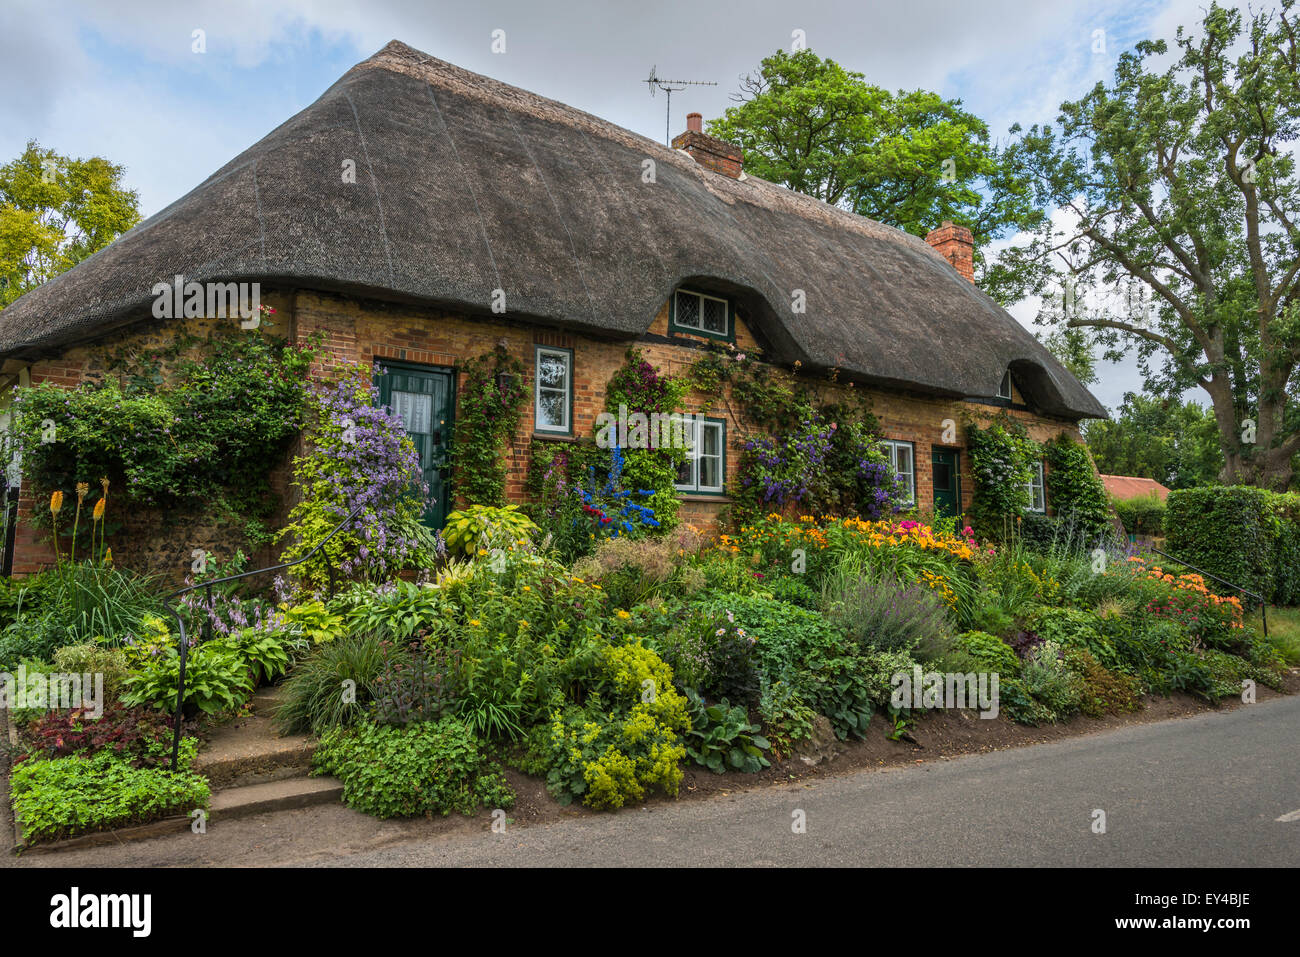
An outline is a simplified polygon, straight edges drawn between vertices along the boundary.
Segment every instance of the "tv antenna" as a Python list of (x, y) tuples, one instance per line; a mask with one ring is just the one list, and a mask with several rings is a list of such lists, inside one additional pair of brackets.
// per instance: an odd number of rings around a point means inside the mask
[(649, 77), (642, 82), (647, 82), (650, 94), (653, 98), (658, 90), (663, 90), (667, 95), (666, 122), (666, 144), (671, 146), (670, 126), (671, 122), (671, 92), (679, 92), (692, 85), (717, 85), (716, 81), (708, 81), (665, 80), (656, 76), (656, 67), (652, 66)]

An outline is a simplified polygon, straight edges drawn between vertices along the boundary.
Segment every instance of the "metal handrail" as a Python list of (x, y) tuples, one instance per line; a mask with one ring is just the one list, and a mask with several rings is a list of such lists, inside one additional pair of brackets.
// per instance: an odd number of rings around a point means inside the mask
[(1197, 573), (1236, 590), (1243, 594), (1259, 602), (1261, 610), (1263, 632), (1263, 636), (1266, 640), (1268, 636), (1267, 615), (1267, 603), (1263, 596), (1198, 567), (1184, 560), (1180, 559), (1149, 545), (1150, 550), (1155, 553), (1191, 569)]
[[(174, 720), (175, 724), (171, 768), (177, 770), (179, 746), (182, 734), (182, 717), (188, 644), (183, 617), (171, 601), (177, 597), (201, 589), (206, 590), (209, 614), (213, 607), (212, 586), (291, 567), (306, 561), (314, 555), (363, 510), (364, 506), (358, 506), (334, 528), (331, 532), (306, 554), (293, 561), (224, 577), (182, 588), (165, 596), (163, 601), (176, 619), (179, 630), (179, 658), (178, 687)], [(201, 625), (201, 642), (210, 639), (211, 620), (210, 614)], [(335, 573), (332, 565), (327, 565), (331, 596), (334, 591)]]

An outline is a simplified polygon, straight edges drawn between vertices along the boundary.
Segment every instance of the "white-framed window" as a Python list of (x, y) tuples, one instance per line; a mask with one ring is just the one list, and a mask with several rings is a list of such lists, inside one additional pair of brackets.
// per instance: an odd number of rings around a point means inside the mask
[(1013, 398), (1012, 387), (1012, 377), (1009, 369), (1004, 372), (996, 397), (1010, 401)]
[(896, 474), (903, 478), (907, 496), (906, 500), (908, 504), (915, 504), (915, 465), (914, 444), (910, 442), (891, 440), (885, 440), (881, 443), (889, 456), (890, 463)]
[(710, 494), (723, 494), (725, 482), (725, 424), (724, 420), (708, 419), (697, 416), (684, 416), (684, 426), (688, 446), (686, 461), (680, 466), (675, 487), (680, 491)]
[(1038, 460), (1033, 465), (1032, 476), (1028, 486), (1030, 494), (1030, 503), (1029, 510), (1034, 513), (1046, 514), (1045, 495), (1044, 468), (1042, 460)]
[(535, 430), (541, 432), (572, 434), (572, 405), (573, 387), (572, 376), (573, 352), (569, 349), (555, 347), (537, 346), (535, 352)]
[(729, 301), (721, 297), (685, 290), (677, 290), (674, 295), (672, 327), (718, 338), (731, 338)]

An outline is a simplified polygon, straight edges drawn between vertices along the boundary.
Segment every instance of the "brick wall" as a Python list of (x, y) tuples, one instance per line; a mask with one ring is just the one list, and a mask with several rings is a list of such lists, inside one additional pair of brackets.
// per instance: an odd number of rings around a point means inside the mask
[[(574, 430), (576, 435), (593, 435), (596, 417), (605, 410), (605, 385), (624, 361), (629, 343), (484, 317), (473, 318), (427, 310), (381, 306), (323, 294), (300, 293), (294, 314), (300, 336), (319, 330), (329, 335), (333, 359), (369, 362), (381, 358), (454, 368), (458, 362), (486, 353), (500, 343), (525, 366), (529, 397), (534, 389), (534, 344), (550, 345), (574, 349)], [(822, 391), (866, 394), (887, 438), (915, 443), (917, 499), (924, 507), (933, 503), (930, 458), (934, 447), (958, 448), (963, 509), (970, 506), (973, 483), (962, 426), (964, 416), (985, 422), (1001, 410), (996, 406), (864, 389), (846, 380)], [(648, 360), (670, 375), (682, 372), (699, 357), (709, 339), (670, 332), (666, 302), (643, 337), (635, 343)], [(745, 436), (728, 386), (718, 396), (691, 393), (684, 410), (727, 420), (727, 483), (735, 482)], [(534, 433), (532, 399), (525, 404), (519, 425), (507, 450), (507, 497), (523, 502), (532, 440), (570, 441)], [(1007, 413), (1025, 423), (1036, 442), (1064, 433), (1079, 438), (1075, 422), (1046, 418), (1012, 407)], [(681, 518), (697, 525), (710, 525), (730, 498), (684, 496)], [(759, 346), (741, 313), (737, 318), (735, 355), (754, 355)], [(944, 420), (952, 418), (956, 432), (953, 442), (943, 442)], [(1012, 406), (1023, 401), (1015, 392)]]
[[(455, 369), (466, 360), (487, 353), (500, 343), (524, 365), (529, 397), (534, 393), (534, 345), (560, 346), (574, 350), (574, 434), (592, 436), (596, 417), (605, 410), (605, 384), (624, 362), (628, 346), (635, 343), (648, 360), (669, 374), (679, 374), (698, 358), (709, 339), (669, 331), (667, 302), (640, 341), (632, 343), (491, 317), (469, 317), (433, 310), (363, 301), (330, 294), (302, 291), (289, 296), (266, 296), (279, 312), (283, 330), (302, 342), (317, 336), (321, 347), (313, 374), (324, 375), (346, 363), (391, 360)], [(986, 420), (999, 411), (996, 406), (865, 389), (846, 380), (819, 388), (828, 395), (852, 389), (868, 398), (886, 437), (915, 444), (917, 498), (923, 507), (932, 504), (931, 453), (935, 447), (953, 447), (964, 453), (963, 417)], [(242, 530), (214, 519), (130, 509), (125, 528), (110, 540), (118, 564), (158, 572), (173, 581), (185, 575), (192, 548), (205, 548), (224, 560), (244, 543)], [(107, 363), (114, 351), (155, 349), (183, 329), (201, 336), (212, 323), (205, 320), (188, 320), (115, 337), (34, 363), (30, 370), (32, 384), (48, 381), (67, 387), (112, 374)], [(34, 528), (31, 519), (37, 510), (49, 508), (25, 486), (20, 497), (14, 560), (15, 574), (31, 573), (53, 563), (53, 551), (47, 535)], [(690, 394), (684, 410), (727, 420), (726, 481), (736, 481), (745, 436), (728, 386), (718, 395)], [(524, 501), (531, 444), (536, 439), (558, 442), (574, 440), (534, 434), (533, 402), (527, 401), (507, 450), (507, 496), (514, 501)], [(680, 514), (684, 521), (703, 527), (711, 525), (730, 498), (685, 496)], [(1044, 418), (1012, 407), (1009, 414), (1025, 422), (1034, 440), (1043, 441), (1064, 432), (1079, 438), (1075, 422)], [(276, 520), (283, 522), (291, 503), (290, 464), (294, 449), (272, 470), (271, 483), (283, 502)], [(734, 355), (757, 355), (758, 343), (741, 313), (737, 317)], [(968, 456), (960, 455), (962, 507), (969, 508), (973, 486)], [(943, 441), (944, 419), (952, 419), (957, 433), (951, 443)], [(113, 489), (109, 503), (125, 507), (125, 489)], [(273, 558), (266, 550), (253, 559), (268, 562)], [(97, 475), (85, 477), (96, 488)]]

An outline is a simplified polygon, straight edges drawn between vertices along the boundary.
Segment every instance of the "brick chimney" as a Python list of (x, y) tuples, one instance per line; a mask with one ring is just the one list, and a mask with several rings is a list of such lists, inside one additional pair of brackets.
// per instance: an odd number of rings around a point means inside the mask
[(688, 153), (699, 163), (716, 172), (737, 179), (742, 176), (743, 154), (739, 147), (703, 133), (702, 128), (702, 115), (697, 112), (687, 114), (687, 130), (672, 139), (672, 146)]
[(951, 221), (944, 221), (940, 227), (930, 232), (926, 237), (926, 242), (938, 251), (964, 278), (973, 283), (974, 279), (973, 257), (974, 245), (973, 235), (968, 228), (954, 225)]

